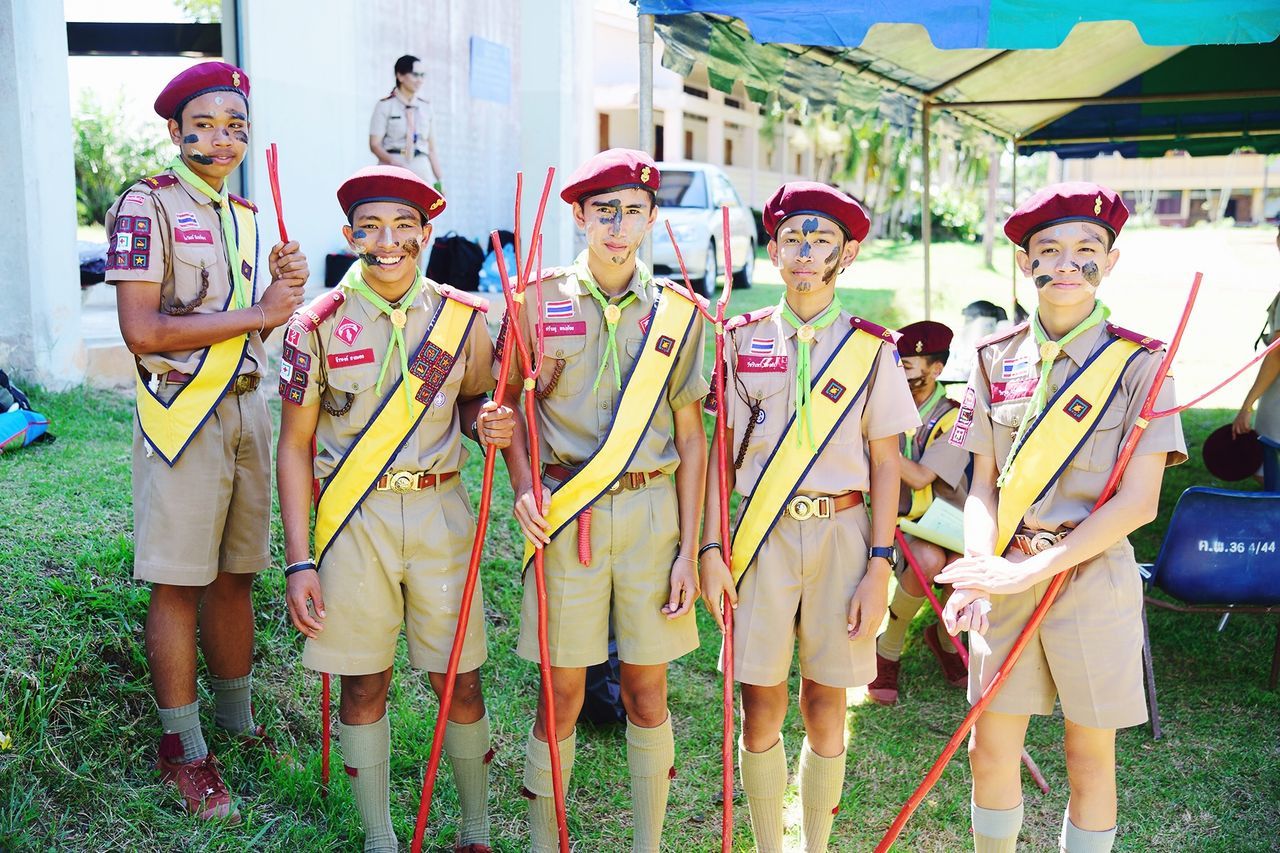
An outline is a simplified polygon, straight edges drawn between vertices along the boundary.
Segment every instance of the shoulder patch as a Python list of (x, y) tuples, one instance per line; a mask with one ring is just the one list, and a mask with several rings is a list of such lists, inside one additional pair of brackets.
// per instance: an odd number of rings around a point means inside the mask
[[(543, 268), (538, 275), (542, 282), (545, 283), (551, 280), (565, 277), (570, 273), (570, 267), (551, 267)], [(519, 270), (509, 270), (508, 281), (513, 288), (515, 287)], [(530, 283), (532, 285), (537, 278), (531, 278)]]
[(981, 339), (975, 344), (975, 349), (980, 349), (986, 346), (1006, 340), (1025, 330), (1029, 327), (1030, 320), (1028, 319), (1009, 328), (1003, 331), (997, 332)]
[(152, 188), (161, 188), (171, 186), (178, 183), (178, 178), (174, 174), (163, 173), (162, 174), (143, 178), (140, 182)]
[(304, 332), (309, 333), (315, 331), (325, 319), (332, 315), (345, 300), (345, 295), (341, 289), (336, 288), (321, 295), (295, 313), (290, 324), (296, 323)]
[(437, 286), (442, 296), (451, 299), (483, 313), (487, 313), (489, 306), (488, 300), (466, 291), (462, 291), (448, 285), (441, 284)]
[(1165, 346), (1164, 342), (1118, 326), (1109, 322), (1105, 325), (1108, 333), (1120, 338), (1136, 343), (1150, 351), (1155, 352), (1162, 350)]
[(868, 333), (886, 342), (896, 344), (901, 335), (899, 333), (881, 326), (859, 317), (855, 316), (851, 318), (851, 326), (855, 329)]
[(258, 209), (256, 205), (250, 201), (240, 196), (234, 194), (228, 193), (228, 196), (231, 201), (256, 213)]
[(726, 330), (734, 329), (757, 322), (761, 321), (770, 317), (777, 311), (777, 305), (771, 305), (754, 311), (732, 317), (725, 322), (725, 326)]
[(683, 297), (687, 300), (700, 305), (704, 308), (709, 309), (710, 305), (709, 301), (688, 290), (687, 288), (671, 279), (663, 277), (654, 277), (653, 282), (660, 288), (671, 291)]

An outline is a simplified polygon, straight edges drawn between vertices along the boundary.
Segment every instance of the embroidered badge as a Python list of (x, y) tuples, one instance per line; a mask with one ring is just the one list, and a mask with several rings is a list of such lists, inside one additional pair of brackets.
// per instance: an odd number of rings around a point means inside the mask
[(434, 399), (446, 380), (455, 362), (455, 356), (445, 352), (437, 345), (428, 340), (419, 347), (410, 365), (410, 373), (423, 381), (415, 396), (415, 400), (425, 406), (433, 404)]
[(827, 383), (821, 392), (823, 396), (834, 402), (838, 402), (847, 389), (844, 385), (833, 379)]
[(1100, 195), (1098, 195), (1095, 200), (1094, 211), (1094, 215), (1100, 215), (1102, 206), (1102, 200)]
[(950, 444), (958, 448), (963, 448), (967, 434), (973, 422), (976, 403), (976, 391), (971, 387), (967, 387), (965, 395), (957, 419), (948, 438)]
[(1038, 374), (1028, 377), (1006, 382), (991, 382), (991, 404), (995, 404), (1019, 400), (1028, 399), (1033, 396), (1040, 380)]
[(138, 234), (147, 234), (151, 233), (151, 221), (149, 217), (137, 216), (133, 216), (133, 233)]
[(749, 349), (750, 355), (772, 355), (775, 345), (775, 338), (767, 338), (753, 337)]
[(653, 315), (653, 310), (643, 316), (638, 323), (639, 327), (643, 333), (647, 334)]
[(184, 211), (176, 214), (174, 221), (175, 228), (181, 230), (199, 229), (199, 222), (195, 214), (189, 211)]
[(447, 397), (444, 391), (440, 390), (436, 394), (431, 405), (435, 408), (441, 408), (445, 406), (447, 401)]
[(241, 275), (247, 280), (252, 280), (253, 267), (249, 265), (247, 261), (242, 260)]
[(132, 268), (139, 269), (146, 269), (149, 265), (148, 255), (145, 253), (133, 253), (130, 257), (130, 264)]
[(132, 204), (143, 205), (146, 201), (146, 197), (144, 194), (137, 192), (131, 192), (126, 194), (123, 200), (123, 204)]
[[(134, 225), (135, 216), (123, 215), (116, 218), (115, 228), (117, 233), (126, 232), (133, 233)], [(139, 218), (146, 218), (144, 217), (136, 217)]]
[(574, 316), (574, 306), (571, 298), (566, 300), (548, 301), (544, 303), (544, 315), (546, 319), (557, 319), (568, 318)]
[(326, 358), (329, 369), (337, 369), (369, 363), (373, 363), (375, 359), (372, 348), (335, 353), (329, 353)]
[(139, 252), (149, 252), (149, 236), (145, 235), (133, 235), (132, 244), (132, 251)]
[(287, 361), (282, 361), (280, 372), (280, 378), (287, 382), (291, 380), (293, 375), (293, 365)]
[(495, 362), (501, 359), (506, 345), (510, 318), (510, 314), (505, 314), (501, 323), (499, 333), (495, 342), (493, 353), (493, 357)]
[(586, 321), (571, 321), (569, 322), (543, 323), (542, 328), (544, 337), (580, 336), (586, 334)]
[(788, 363), (789, 357), (785, 355), (771, 356), (757, 356), (739, 355), (737, 358), (736, 373), (785, 373), (788, 369)]
[(655, 349), (660, 353), (664, 355), (670, 355), (675, 347), (675, 341), (671, 336), (661, 335), (655, 345)]
[(1092, 408), (1092, 405), (1077, 394), (1067, 403), (1063, 410), (1067, 414), (1077, 422), (1081, 422)]
[(1034, 372), (1034, 367), (1028, 355), (1012, 359), (1004, 359), (1001, 364), (1000, 373), (1000, 379), (1006, 382), (1031, 376)]
[(132, 244), (132, 234), (127, 232), (122, 232), (115, 235), (115, 251), (120, 252), (128, 252)]
[(285, 335), (285, 342), (289, 345), (295, 345), (299, 342), (301, 334), (301, 330), (291, 323), (287, 329)]
[(766, 418), (766, 414), (763, 408), (760, 408), (756, 413), (754, 420), (757, 425), (761, 425), (765, 422)]
[(309, 371), (311, 366), (311, 354), (304, 352), (298, 352), (294, 358), (293, 363), (297, 368), (305, 371)]
[(290, 380), (290, 384), (299, 388), (304, 388), (308, 385), (309, 374), (303, 370), (295, 369)]
[(353, 346), (363, 328), (362, 325), (350, 317), (344, 317), (334, 330), (334, 335), (349, 346)]
[(185, 244), (196, 244), (213, 245), (213, 236), (211, 231), (206, 229), (182, 230), (175, 228), (173, 235), (175, 242)]

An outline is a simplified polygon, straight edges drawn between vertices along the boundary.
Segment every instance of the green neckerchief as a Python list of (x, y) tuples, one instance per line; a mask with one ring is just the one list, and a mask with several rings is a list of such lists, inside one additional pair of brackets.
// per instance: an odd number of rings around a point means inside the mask
[(230, 206), (229, 194), (225, 184), (221, 193), (214, 190), (179, 158), (175, 158), (167, 167), (192, 187), (212, 201), (219, 218), (230, 270), (233, 296), (232, 307), (238, 309), (250, 307), (253, 298), (247, 293), (247, 282), (244, 276), (240, 274), (240, 256), (236, 234), (236, 228)]
[(1082, 322), (1057, 341), (1051, 340), (1043, 328), (1037, 311), (1031, 320), (1031, 329), (1038, 347), (1041, 364), (1040, 374), (1036, 389), (1023, 416), (997, 480), (997, 488), (1004, 486), (1012, 472), (1015, 456), (1030, 425), (1042, 411), (1047, 401), (1049, 377), (1055, 361), (1064, 348), (1086, 331), (1106, 320), (1111, 312), (1101, 301), (1096, 301), (1093, 310)]
[[(923, 422), (928, 414), (941, 400), (945, 395), (945, 388), (939, 382), (930, 396), (918, 410)], [(907, 433), (906, 447), (904, 456), (909, 460), (913, 459), (915, 429), (910, 429)]]
[(397, 304), (404, 307), (394, 307), (386, 300), (377, 294), (363, 279), (361, 273), (363, 260), (351, 265), (340, 285), (344, 289), (361, 295), (390, 320), (392, 327), (391, 341), (384, 356), (375, 387), (376, 394), (380, 392), (393, 352), (398, 349), (403, 388), (407, 406), (412, 407), (413, 393), (410, 387), (410, 376), (407, 351), (403, 330), (406, 320), (406, 309), (412, 306), (421, 290), (424, 278), (420, 270), (415, 267), (415, 280)]
[[(623, 309), (638, 297), (634, 291), (629, 291), (616, 302), (610, 301), (594, 281), (584, 260), (578, 274), (580, 281), (584, 284), (601, 309), (608, 333), (607, 352), (602, 360), (592, 388), (593, 394), (597, 391), (604, 371), (611, 356), (616, 389), (621, 389), (621, 374), (616, 336), (617, 327)], [(641, 271), (637, 261), (637, 273)]]
[[(781, 305), (781, 315), (797, 332), (796, 409), (798, 419), (807, 433), (810, 449), (814, 448), (812, 425), (809, 412), (811, 385), (811, 373), (810, 350), (817, 331), (826, 328), (836, 320), (842, 309), (838, 296), (833, 295), (832, 302), (821, 314), (808, 323), (801, 321), (788, 304), (784, 296)], [(797, 443), (801, 436), (797, 431)]]

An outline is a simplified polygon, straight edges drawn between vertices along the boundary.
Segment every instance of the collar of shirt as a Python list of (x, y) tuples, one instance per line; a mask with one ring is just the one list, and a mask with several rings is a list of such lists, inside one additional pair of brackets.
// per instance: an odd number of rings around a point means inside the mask
[[(383, 317), (389, 325), (390, 320), (375, 306), (366, 298), (357, 293), (349, 292), (343, 306), (346, 308), (345, 315), (357, 314), (366, 325)], [(424, 280), (424, 284), (418, 296), (413, 303), (399, 306), (408, 314), (412, 310), (420, 306), (425, 309), (431, 306), (430, 298), (434, 295), (433, 286), (429, 280)]]
[[(847, 311), (842, 309), (837, 316), (835, 320), (828, 325), (820, 329), (815, 329), (815, 343), (821, 340), (825, 340), (828, 336), (848, 330), (853, 315)], [(781, 310), (776, 310), (770, 318), (778, 332), (779, 338), (784, 340), (794, 338), (799, 330), (784, 319)]]
[(207, 196), (197, 190), (185, 181), (182, 177), (171, 170), (166, 170), (167, 173), (174, 175), (177, 179), (179, 185), (183, 190), (191, 199), (195, 203), (207, 206), (212, 206), (212, 200)]
[[(644, 262), (637, 258), (636, 267), (626, 289), (612, 297), (608, 297), (612, 301), (624, 296), (628, 291), (636, 294), (636, 303), (649, 304), (654, 300), (655, 294), (652, 285), (652, 273)], [(584, 250), (575, 260), (572, 270), (577, 288), (577, 295), (591, 297), (590, 292), (583, 282), (584, 278), (595, 282), (588, 265), (588, 250)]]

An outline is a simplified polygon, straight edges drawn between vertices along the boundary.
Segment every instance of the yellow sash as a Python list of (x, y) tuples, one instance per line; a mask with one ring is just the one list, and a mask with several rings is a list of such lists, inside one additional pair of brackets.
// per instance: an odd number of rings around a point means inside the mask
[[(400, 378), (386, 393), (378, 409), (343, 457), (323, 488), (316, 511), (315, 542), (318, 564), (322, 562), (328, 548), (418, 424), (436, 394), (417, 393), (410, 404), (405, 405)], [(442, 298), (415, 363), (426, 353), (433, 362), (428, 365), (427, 377), (432, 375), (431, 367), (439, 368), (441, 383), (448, 374), (472, 326), (477, 311), (474, 307), (450, 298)]]
[[(935, 421), (924, 443), (925, 449), (941, 437), (949, 434), (951, 429), (958, 417), (959, 407), (955, 406), (951, 408)], [(913, 520), (921, 517), (933, 502), (933, 493), (932, 484), (928, 484), (923, 489), (912, 490), (911, 501), (911, 506), (904, 518)]]
[[(195, 372), (168, 402), (162, 401), (144, 380), (140, 363), (136, 380), (137, 415), (144, 438), (168, 465), (174, 466), (190, 441), (206, 421), (234, 381), (248, 344), (248, 335), (244, 334), (219, 342), (207, 348)], [(232, 275), (244, 277), (250, 294), (254, 292), (258, 247), (258, 234), (253, 209), (232, 201), (231, 207), (237, 231), (240, 258), (228, 260), (232, 267)], [(228, 310), (236, 291), (233, 285), (222, 310)]]
[(1030, 428), (1016, 455), (1012, 474), (998, 497), (998, 535), (995, 553), (1003, 555), (1028, 509), (1045, 495), (1092, 432), (1100, 416), (1112, 399), (1128, 366), (1143, 348), (1140, 344), (1113, 336), (1049, 400), (1040, 416)]
[[(603, 442), (577, 472), (554, 490), (549, 507), (544, 507), (552, 539), (558, 534), (626, 472), (647, 430), (658, 405), (662, 402), (675, 361), (698, 313), (695, 303), (677, 289), (664, 287), (638, 356), (623, 384), (615, 415)], [(534, 550), (526, 538), (524, 560), (526, 568), (532, 558)]]
[(761, 546), (782, 513), (786, 504), (835, 432), (842, 420), (866, 389), (873, 373), (882, 338), (853, 327), (812, 383), (811, 416), (816, 448), (797, 440), (799, 426), (793, 414), (784, 433), (777, 443), (751, 495), (745, 499), (732, 542), (732, 573), (736, 585), (755, 559)]

